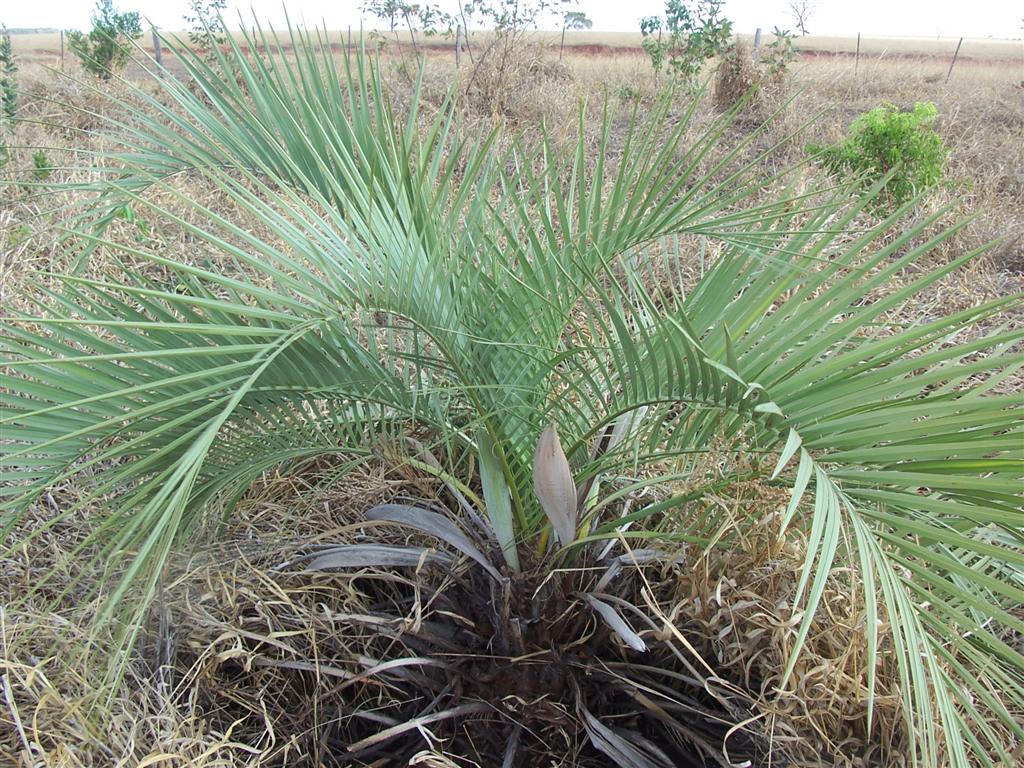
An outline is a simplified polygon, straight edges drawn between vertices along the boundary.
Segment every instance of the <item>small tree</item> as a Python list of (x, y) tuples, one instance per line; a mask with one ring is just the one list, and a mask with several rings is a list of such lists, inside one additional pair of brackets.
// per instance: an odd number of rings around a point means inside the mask
[(97, 0), (96, 10), (92, 16), (93, 29), (87, 34), (73, 30), (68, 33), (70, 50), (79, 59), (86, 70), (105, 80), (110, 78), (115, 70), (123, 67), (129, 56), (129, 43), (141, 35), (140, 16), (138, 12), (117, 12), (113, 6), (113, 0)]
[(466, 95), (475, 94), (471, 99), (493, 110), (505, 95), (518, 89), (522, 73), (535, 67), (521, 55), (527, 48), (529, 32), (540, 26), (565, 21), (565, 9), (577, 5), (577, 0), (467, 0), (460, 13), (460, 19), (468, 33), (471, 26), (490, 27), (493, 33), (474, 59), (474, 67), (466, 87)]
[(225, 46), (227, 42), (227, 31), (221, 15), (222, 11), (226, 8), (227, 0), (190, 0), (190, 12), (183, 16), (185, 22), (189, 24), (188, 35), (191, 45), (196, 48), (212, 48)]
[(704, 63), (724, 51), (730, 40), (732, 32), (732, 23), (721, 15), (724, 0), (667, 0), (664, 19), (657, 16), (644, 17), (641, 21), (641, 30), (643, 37), (643, 46), (651, 58), (652, 65), (656, 72), (660, 72), (666, 62), (674, 78), (688, 85), (692, 84)]
[(398, 43), (398, 27), (404, 25), (408, 31), (414, 51), (419, 59), (420, 52), (416, 36), (417, 28), (426, 36), (451, 33), (455, 17), (443, 11), (436, 3), (410, 3), (403, 0), (371, 0), (360, 8), (388, 23), (390, 30)]
[(17, 67), (13, 55), (10, 34), (6, 27), (0, 26), (0, 117), (9, 121), (14, 122), (17, 106), (17, 88), (16, 79)]
[[(564, 25), (570, 13), (562, 9), (576, 5), (579, 0), (468, 0), (460, 11), (460, 17), (468, 33), (469, 26), (477, 19), (484, 25), (491, 27), (495, 33), (495, 39), (488, 48), (492, 49), (501, 41), (501, 48), (505, 54), (514, 49), (521, 35), (528, 30), (535, 29), (543, 23), (555, 23), (561, 18)], [(578, 15), (585, 19), (585, 14)]]
[(577, 11), (569, 11), (564, 14), (560, 45), (559, 60), (561, 60), (563, 55), (564, 49), (565, 34), (567, 30), (584, 30), (591, 29), (593, 25), (592, 20), (587, 17), (585, 13)]
[(817, 4), (816, 0), (790, 0), (789, 5), (790, 10), (795, 22), (797, 29), (802, 36), (807, 35), (808, 31), (806, 25), (811, 14), (816, 10)]
[(543, 21), (557, 20), (561, 8), (576, 4), (578, 0), (469, 0), (464, 6), (464, 15), (470, 17), (478, 16), (498, 32), (515, 32), (536, 27)]

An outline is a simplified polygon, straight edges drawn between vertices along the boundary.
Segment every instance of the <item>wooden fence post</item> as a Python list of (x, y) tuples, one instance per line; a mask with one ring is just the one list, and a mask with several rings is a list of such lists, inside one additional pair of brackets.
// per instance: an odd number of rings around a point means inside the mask
[(857, 73), (859, 66), (859, 56), (861, 44), (861, 34), (862, 33), (858, 32), (855, 59), (855, 74)]
[(964, 38), (961, 37), (956, 48), (954, 55), (949, 68), (945, 82), (948, 83), (950, 78), (962, 44)]
[(455, 49), (455, 60), (457, 68), (461, 66), (462, 33), (462, 27), (459, 23), (456, 30)]
[(60, 30), (60, 66), (63, 71), (64, 67), (64, 58), (65, 44), (64, 37), (65, 39), (65, 34), (64, 30)]
[(753, 51), (753, 62), (755, 65), (759, 64), (760, 53), (762, 40), (762, 32), (761, 28), (757, 28), (755, 33)]
[(154, 57), (159, 68), (162, 68), (162, 53), (161, 42), (156, 28), (154, 26), (151, 31), (154, 51)]

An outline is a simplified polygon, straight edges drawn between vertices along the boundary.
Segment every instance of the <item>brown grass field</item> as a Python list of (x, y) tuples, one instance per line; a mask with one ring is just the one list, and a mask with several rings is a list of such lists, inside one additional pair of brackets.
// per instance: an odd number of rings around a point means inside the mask
[[(861, 54), (868, 57), (905, 56), (921, 56), (952, 57), (958, 42), (957, 38), (863, 36), (861, 40)], [(987, 38), (965, 38), (960, 53), (960, 58), (987, 61), (1009, 61), (1024, 66), (1024, 41)], [(566, 34), (566, 46), (571, 48), (596, 49), (640, 49), (642, 37), (638, 32), (573, 31)], [(43, 59), (55, 55), (59, 60), (60, 38), (59, 33), (15, 34), (12, 38), (12, 45), (16, 55)], [(853, 54), (857, 51), (857, 38), (814, 35), (795, 38), (795, 46), (798, 51)], [(544, 45), (558, 45), (560, 35), (554, 32), (531, 33), (532, 40)], [(348, 30), (333, 30), (327, 32), (328, 39), (341, 43), (347, 39)], [(443, 39), (434, 38), (426, 40), (428, 45), (439, 48), (450, 47), (452, 42)], [(141, 42), (145, 49), (152, 51), (152, 42), (145, 35)], [(754, 35), (741, 35), (742, 39), (752, 43)], [(773, 36), (767, 33), (764, 38), (766, 44), (772, 42)], [(408, 41), (407, 33), (398, 33), (401, 40)], [(478, 33), (481, 38), (486, 38), (486, 33)], [(172, 36), (185, 33), (168, 32)]]
[[(262, 664), (252, 647), (285, 643), (312, 657), (335, 642), (316, 595), (300, 582), (279, 582), (249, 563), (250, 554), (273, 552), (284, 561), (300, 542), (328, 540), (345, 514), (393, 497), (407, 480), (384, 459), (342, 483), (317, 491), (312, 480), (267, 475), (229, 526), (222, 545), (198, 544), (175, 561), (158, 610), (161, 644), (148, 641), (115, 698), (104, 697), (94, 667), (76, 652), (91, 642), (85, 627), (95, 598), (89, 580), (61, 595), (77, 568), (70, 554), (88, 522), (85, 517), (47, 531), (43, 507), (26, 524), (40, 534), (32, 550), (0, 556), (0, 767), (317, 765), (304, 751), (311, 721), (329, 716), (330, 696), (278, 699), (274, 686), (289, 678), (287, 668), (262, 668), (257, 688), (216, 675), (223, 664), (251, 670)], [(730, 129), (729, 139), (737, 141), (776, 106), (781, 110), (750, 151), (769, 146), (807, 122), (801, 137), (785, 142), (764, 161), (766, 173), (803, 161), (805, 141), (838, 141), (856, 116), (884, 102), (908, 108), (920, 100), (937, 104), (937, 128), (950, 152), (944, 182), (922, 205), (921, 216), (949, 205), (942, 223), (972, 220), (930, 257), (942, 261), (991, 243), (988, 252), (899, 312), (908, 323), (1024, 290), (1024, 51), (1019, 41), (965, 40), (951, 77), (945, 81), (956, 40), (865, 39), (855, 66), (853, 39), (805, 38), (790, 71), (785, 97), (757, 109)], [(90, 176), (75, 152), (109, 144), (90, 111), (103, 103), (95, 88), (125, 89), (117, 83), (97, 86), (67, 56), (62, 69), (55, 35), (14, 35), (14, 51), (20, 65), (21, 109), (0, 194), (0, 314), (29, 307), (36, 293), (70, 264), (61, 239), (75, 202), (68, 191), (25, 191), (40, 148), (52, 182), (80, 181)], [(535, 136), (543, 120), (555, 141), (574, 135), (580, 102), (597, 109), (604, 99), (622, 116), (655, 98), (659, 87), (638, 47), (638, 35), (574, 34), (561, 64), (556, 41), (528, 48), (502, 76), (482, 74), (465, 104), (471, 122)], [(863, 706), (865, 649), (860, 628), (839, 620), (810, 640), (808, 662), (797, 691), (761, 690), (763, 716), (806, 765), (899, 766), (913, 735), (904, 732), (895, 682), (882, 682), (872, 733), (867, 733)], [(742, 679), (772, 680), (792, 642), (794, 622), (779, 607), (790, 601), (803, 560), (797, 548), (781, 549), (769, 533), (722, 557), (694, 552), (702, 566), (680, 583), (678, 607), (722, 669)], [(468, 87), (466, 69), (457, 72), (446, 46), (432, 48), (423, 87), (427, 104), (437, 104), (452, 84)], [(153, 238), (166, 253), (200, 262), (208, 258), (183, 229), (170, 226), (139, 233), (127, 222), (117, 222), (113, 236)], [(720, 503), (770, 519), (781, 500), (753, 486)], [(845, 581), (837, 577), (824, 598), (836, 616), (855, 610)], [(384, 54), (393, 92), (408, 87), (398, 66), (409, 50)], [(53, 569), (57, 579), (28, 602), (18, 600), (41, 575)], [(424, 753), (419, 766), (461, 766), (439, 755)], [(100, 251), (89, 269), (99, 277), (113, 268)], [(1017, 306), (1001, 319), (1008, 325), (1024, 324), (1024, 307)], [(715, 108), (706, 97), (697, 124), (713, 120)], [(142, 68), (130, 64), (125, 77), (146, 83)], [(354, 611), (360, 597), (352, 586), (345, 599)], [(58, 492), (61, 504), (75, 497), (74, 487)], [(1024, 389), (1019, 378), (1004, 385)]]

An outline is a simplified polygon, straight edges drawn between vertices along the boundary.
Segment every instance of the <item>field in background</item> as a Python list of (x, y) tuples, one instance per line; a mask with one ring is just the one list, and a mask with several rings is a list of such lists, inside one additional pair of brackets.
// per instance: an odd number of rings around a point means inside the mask
[[(908, 56), (943, 57), (951, 61), (959, 38), (888, 37), (863, 35), (860, 41), (860, 54), (865, 57)], [(987, 38), (964, 38), (958, 59), (1008, 62), (1021, 68), (1020, 74), (1024, 79), (1024, 41)], [(640, 50), (642, 38), (639, 32), (603, 32), (577, 31), (566, 33), (566, 47), (597, 53), (614, 54), (630, 49)], [(12, 34), (12, 44), (15, 54), (52, 65), (54, 57), (59, 60), (61, 40), (59, 33)], [(812, 36), (794, 38), (795, 49), (808, 53), (853, 54), (857, 51), (857, 37)], [(532, 39), (542, 44), (555, 46), (559, 45), (560, 35), (554, 32), (535, 32), (530, 35)], [(432, 48), (452, 48), (452, 40), (434, 37), (422, 39), (420, 43)], [(332, 30), (327, 32), (328, 39), (340, 45), (348, 42), (350, 30)], [(475, 32), (473, 39), (475, 44), (482, 45), (487, 41), (487, 32)], [(148, 33), (139, 40), (144, 49), (152, 51), (152, 41)], [(164, 32), (169, 36), (187, 37), (184, 32)], [(738, 36), (749, 43), (753, 41), (752, 33)], [(408, 42), (408, 35), (399, 32), (399, 39)], [(769, 34), (764, 34), (766, 44), (774, 38)], [(385, 39), (394, 40), (388, 33)], [(353, 37), (358, 33), (351, 30)]]
[[(925, 38), (862, 38), (860, 59), (854, 59), (857, 38), (807, 37), (795, 39), (799, 54), (790, 71), (789, 88), (794, 100), (772, 131), (792, 128), (797, 118), (826, 110), (807, 130), (807, 140), (837, 141), (857, 115), (885, 102), (909, 109), (917, 101), (933, 101), (939, 109), (938, 128), (950, 149), (948, 185), (936, 198), (957, 201), (960, 213), (978, 216), (971, 228), (977, 235), (974, 245), (997, 237), (1004, 240), (994, 251), (993, 261), (1015, 273), (1024, 271), (1024, 41), (965, 39), (951, 74), (950, 65), (957, 40)], [(624, 107), (629, 100), (652, 98), (660, 86), (641, 48), (639, 33), (576, 32), (567, 34), (563, 60), (559, 62), (558, 35), (538, 32), (528, 35), (527, 57), (516, 65), (527, 68), (522, 81), (511, 80), (480, 109), (521, 128), (537, 124), (576, 126), (576, 103), (610, 97)], [(11, 38), (24, 86), (46, 92), (51, 67), (78, 78), (81, 69), (68, 51), (61, 67), (59, 34), (14, 34)], [(464, 53), (462, 70), (456, 70), (451, 42), (436, 38), (419, 38), (429, 58), (426, 86), (440, 92), (466, 79), (472, 56)], [(412, 47), (387, 38), (383, 55), (407, 68), (413, 61)], [(348, 43), (348, 30), (334, 30), (325, 34), (339, 57)], [(130, 79), (148, 77), (140, 65), (130, 64), (125, 75)], [(486, 33), (475, 33), (472, 46), (478, 53), (488, 42)], [(792, 163), (802, 159), (801, 146), (792, 146), (785, 160)], [(147, 33), (138, 42), (152, 54), (152, 39)]]

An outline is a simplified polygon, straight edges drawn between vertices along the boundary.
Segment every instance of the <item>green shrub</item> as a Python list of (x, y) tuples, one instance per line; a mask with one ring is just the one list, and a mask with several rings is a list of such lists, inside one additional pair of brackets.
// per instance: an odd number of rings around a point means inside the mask
[(641, 97), (642, 94), (640, 89), (634, 85), (626, 84), (622, 84), (615, 90), (615, 94), (619, 101), (623, 103), (630, 103), (638, 101)]
[(858, 117), (852, 124), (846, 140), (831, 146), (809, 145), (807, 149), (833, 173), (853, 172), (861, 175), (866, 184), (874, 184), (891, 174), (883, 189), (883, 198), (895, 206), (905, 202), (918, 192), (933, 186), (941, 180), (947, 153), (941, 138), (932, 127), (938, 114), (934, 104), (918, 102), (912, 111), (903, 111), (892, 105), (880, 106)]
[(127, 203), (114, 210), (114, 218), (121, 220), (134, 227), (134, 238), (136, 242), (145, 242), (149, 235), (150, 231), (149, 224), (143, 219), (137, 216), (134, 209), (130, 204)]
[(33, 153), (33, 164), (32, 177), (34, 181), (40, 182), (45, 181), (50, 177), (52, 170), (49, 160), (44, 150), (40, 149)]
[(779, 79), (784, 78), (790, 65), (796, 57), (793, 41), (793, 34), (788, 30), (779, 29), (776, 25), (772, 32), (773, 40), (765, 48), (765, 52), (760, 62), (770, 76)]
[(141, 35), (140, 17), (138, 12), (116, 12), (113, 6), (113, 0), (97, 0), (96, 10), (92, 16), (93, 28), (88, 34), (72, 30), (68, 34), (70, 51), (79, 59), (86, 70), (105, 80), (110, 78), (114, 71), (124, 66), (129, 56), (129, 43)]
[(11, 248), (17, 247), (26, 241), (31, 235), (31, 231), (25, 224), (18, 224), (8, 231), (8, 242)]
[(13, 57), (10, 35), (6, 28), (0, 28), (0, 120), (14, 121), (17, 107), (17, 87), (16, 80), (17, 66)]

